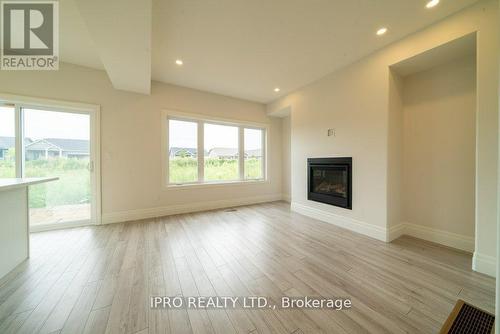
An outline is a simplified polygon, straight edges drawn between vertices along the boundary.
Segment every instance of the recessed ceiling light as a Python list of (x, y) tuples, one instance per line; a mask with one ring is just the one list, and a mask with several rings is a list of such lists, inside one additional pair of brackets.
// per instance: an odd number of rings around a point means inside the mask
[(176, 64), (180, 66), (183, 65), (183, 61), (179, 59), (178, 58), (175, 62)]
[(384, 35), (387, 31), (387, 28), (383, 27), (383, 28), (378, 29), (376, 33), (376, 34), (380, 36), (380, 35)]
[(439, 4), (440, 0), (432, 0), (428, 2), (426, 6), (426, 8), (432, 8)]
[(279, 92), (280, 91), (280, 87), (279, 89), (278, 87), (274, 89), (274, 92)]

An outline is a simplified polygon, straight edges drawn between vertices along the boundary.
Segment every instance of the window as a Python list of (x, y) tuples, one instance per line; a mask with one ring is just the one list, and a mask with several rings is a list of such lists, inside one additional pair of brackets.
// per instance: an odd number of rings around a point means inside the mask
[(263, 176), (263, 129), (256, 129), (244, 128), (244, 171), (245, 179), (261, 179)]
[[(22, 108), (24, 135), (24, 168), (23, 173), (25, 177), (59, 177), (57, 181), (29, 186), (30, 225), (56, 224), (69, 221), (87, 221), (91, 219), (91, 205), (92, 195), (91, 174), (89, 170), (90, 156), (90, 129), (91, 123), (89, 114), (33, 108)], [(78, 153), (78, 157), (73, 156)]]
[(204, 161), (204, 175), (206, 181), (233, 181), (239, 179), (239, 152), (238, 127), (206, 123), (204, 125), (204, 146), (206, 154)]
[(256, 181), (265, 179), (265, 146), (266, 130), (265, 126), (250, 125), (224, 121), (219, 121), (188, 116), (180, 117), (169, 115), (166, 118), (168, 135), (164, 137), (167, 142), (168, 151), (166, 155), (168, 164), (165, 170), (168, 174), (167, 183), (171, 185), (233, 182), (238, 181)]
[(197, 141), (198, 125), (196, 122), (191, 122), (171, 119), (169, 122), (169, 179), (170, 183), (177, 183), (198, 182), (198, 177)]
[(12, 106), (4, 105), (0, 104), (0, 178), (12, 178), (16, 177), (16, 163), (15, 148), (16, 144), (15, 137), (15, 108)]

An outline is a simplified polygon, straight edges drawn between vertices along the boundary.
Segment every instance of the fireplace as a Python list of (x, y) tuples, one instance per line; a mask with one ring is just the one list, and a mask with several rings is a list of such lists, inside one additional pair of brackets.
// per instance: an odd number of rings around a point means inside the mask
[(347, 157), (341, 158), (310, 158), (307, 160), (308, 176), (308, 200), (320, 202), (348, 209), (352, 209), (352, 158)]

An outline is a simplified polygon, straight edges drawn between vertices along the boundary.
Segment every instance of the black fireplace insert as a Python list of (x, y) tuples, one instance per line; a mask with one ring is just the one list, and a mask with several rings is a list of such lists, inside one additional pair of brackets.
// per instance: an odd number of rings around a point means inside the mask
[(348, 209), (352, 209), (352, 157), (343, 157), (341, 158), (311, 158), (307, 159), (308, 177), (308, 200), (316, 201)]

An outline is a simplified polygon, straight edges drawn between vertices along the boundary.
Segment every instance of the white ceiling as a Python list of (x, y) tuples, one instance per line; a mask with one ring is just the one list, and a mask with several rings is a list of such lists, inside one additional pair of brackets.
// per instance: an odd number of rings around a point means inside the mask
[(85, 22), (91, 37), (97, 47), (100, 58), (112, 83), (114, 88), (118, 89), (146, 94), (150, 94), (151, 80), (151, 44), (152, 0), (137, 0), (76, 0), (77, 6), (82, 17)]
[[(265, 103), (269, 102), (371, 53), (378, 49), (472, 4), (479, 0), (442, 0), (438, 6), (432, 9), (425, 9), (426, 0), (214, 0), (153, 0), (152, 11), (151, 73), (152, 79), (164, 82)], [(102, 61), (101, 51), (91, 37), (73, 0), (61, 0), (60, 52), (62, 61), (107, 70)], [(385, 25), (389, 30), (385, 36), (376, 36), (374, 31)], [(185, 64), (180, 67), (175, 65), (175, 59), (182, 59)], [(112, 20), (120, 21), (124, 15), (115, 15)], [(278, 94), (272, 90), (276, 87), (282, 88)], [(116, 39), (127, 39), (125, 34)]]
[(59, 39), (60, 57), (63, 61), (88, 67), (99, 69), (104, 69), (97, 50), (96, 45), (91, 38), (85, 23), (80, 14), (77, 6), (75, 0), (59, 0), (60, 22), (60, 34)]
[(391, 66), (394, 71), (403, 77), (431, 69), (437, 66), (442, 65), (448, 62), (466, 57), (476, 57), (476, 33), (472, 33), (462, 37), (441, 45), (410, 58), (404, 60)]

